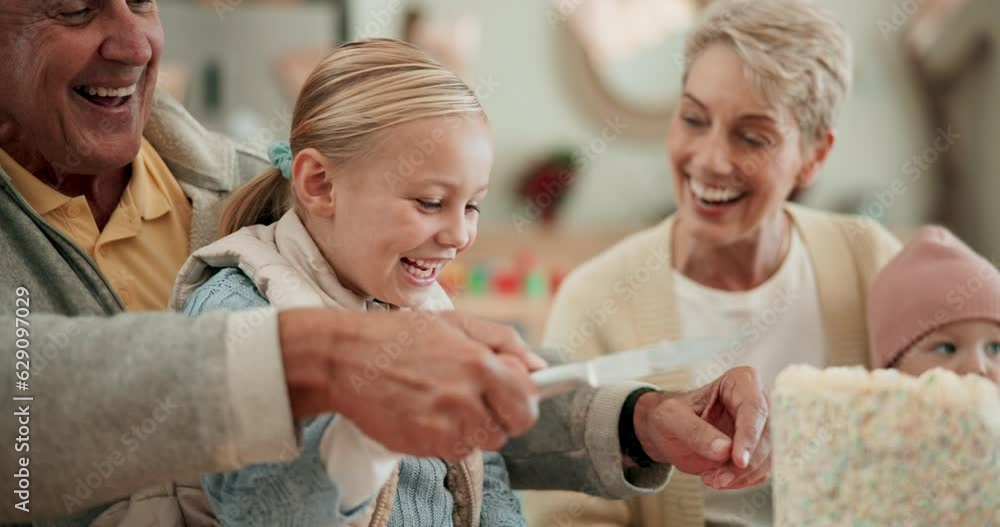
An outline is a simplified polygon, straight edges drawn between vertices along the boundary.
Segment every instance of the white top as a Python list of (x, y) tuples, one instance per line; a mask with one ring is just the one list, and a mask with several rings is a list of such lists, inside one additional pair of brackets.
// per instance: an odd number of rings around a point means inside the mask
[[(826, 340), (812, 265), (799, 233), (794, 228), (789, 251), (778, 272), (763, 284), (750, 291), (731, 292), (713, 289), (697, 283), (676, 272), (674, 276), (683, 334), (686, 338), (710, 336), (733, 337), (730, 351), (710, 360), (692, 366), (691, 377), (694, 387), (708, 384), (733, 367), (748, 366), (754, 367), (767, 387), (773, 387), (779, 371), (792, 364), (807, 364), (823, 368), (827, 363)], [(706, 487), (706, 517), (708, 521), (727, 521), (754, 527), (772, 525), (771, 494), (769, 484), (733, 491), (720, 491)]]

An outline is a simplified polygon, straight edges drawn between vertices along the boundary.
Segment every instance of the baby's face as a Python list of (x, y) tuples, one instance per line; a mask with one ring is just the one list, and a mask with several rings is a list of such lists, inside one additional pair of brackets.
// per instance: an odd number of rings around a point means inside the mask
[(488, 124), (480, 117), (445, 116), (420, 120), (396, 127), (373, 145), (370, 155), (345, 168), (345, 177), (334, 180), (335, 213), (320, 236), (314, 236), (344, 285), (360, 293), (400, 307), (414, 307), (426, 300), (442, 269), (472, 244), (476, 237), (480, 206), (486, 194), (493, 161), (492, 137)]
[(919, 375), (926, 371), (938, 367), (954, 371), (960, 374), (977, 374), (987, 378), (1000, 385), (1000, 324), (989, 321), (963, 321), (942, 326), (919, 341), (901, 356), (897, 366), (900, 371), (913, 375)]

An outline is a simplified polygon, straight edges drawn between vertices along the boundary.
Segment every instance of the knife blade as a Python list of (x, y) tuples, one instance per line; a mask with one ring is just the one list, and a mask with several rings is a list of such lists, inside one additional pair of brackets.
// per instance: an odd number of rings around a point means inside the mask
[(639, 379), (654, 374), (692, 365), (710, 358), (729, 349), (734, 339), (722, 337), (702, 337), (675, 341), (664, 341), (631, 350), (601, 356), (590, 360), (565, 364), (542, 369), (531, 374), (532, 379), (540, 389), (542, 399), (549, 398), (583, 386), (595, 387), (610, 383)]

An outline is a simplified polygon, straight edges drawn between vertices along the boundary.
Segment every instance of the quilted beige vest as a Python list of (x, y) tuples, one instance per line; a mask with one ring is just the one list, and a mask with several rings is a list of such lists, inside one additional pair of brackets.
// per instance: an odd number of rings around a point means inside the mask
[[(170, 303), (172, 308), (180, 309), (194, 290), (212, 276), (217, 268), (238, 267), (253, 281), (259, 291), (277, 308), (308, 307), (331, 307), (354, 311), (396, 309), (369, 298), (363, 298), (341, 285), (334, 271), (318, 249), (294, 211), (289, 211), (275, 224), (250, 226), (197, 250), (187, 261), (180, 271)], [(478, 527), (483, 493), (484, 468), (481, 451), (476, 451), (461, 462), (447, 462), (446, 485), (454, 498), (453, 521), (456, 527)], [(352, 526), (357, 527), (384, 527), (388, 522), (398, 482), (398, 466), (371, 506)], [(451, 310), (453, 306), (445, 292), (435, 283), (428, 299), (414, 310), (434, 311)]]

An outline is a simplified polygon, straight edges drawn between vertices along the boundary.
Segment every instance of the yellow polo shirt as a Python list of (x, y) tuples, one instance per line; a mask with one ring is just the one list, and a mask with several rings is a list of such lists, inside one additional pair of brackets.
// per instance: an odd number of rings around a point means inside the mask
[(191, 204), (161, 158), (144, 138), (140, 150), (132, 166), (132, 175), (119, 203), (103, 230), (99, 231), (85, 196), (69, 197), (57, 191), (32, 175), (0, 148), (0, 166), (11, 178), (13, 185), (39, 215), (88, 254), (107, 278), (129, 311), (158, 310), (166, 309), (176, 274), (190, 253)]

